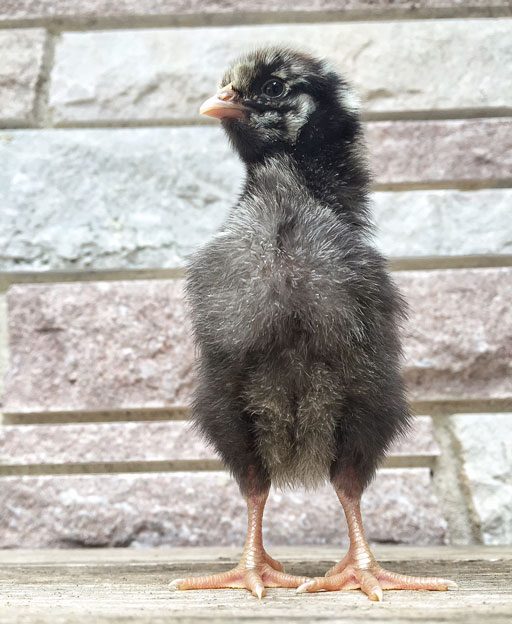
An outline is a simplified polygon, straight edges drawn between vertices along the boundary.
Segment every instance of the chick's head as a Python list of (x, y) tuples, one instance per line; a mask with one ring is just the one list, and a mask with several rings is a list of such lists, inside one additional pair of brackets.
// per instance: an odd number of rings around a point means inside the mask
[(351, 90), (345, 81), (328, 63), (292, 49), (279, 47), (266, 47), (247, 54), (239, 59), (227, 70), (222, 79), (217, 94), (204, 102), (200, 109), (200, 113), (220, 119), (232, 143), (245, 162), (258, 161), (267, 154), (307, 147), (308, 142), (316, 142), (338, 136), (347, 122), (357, 117), (357, 104)]

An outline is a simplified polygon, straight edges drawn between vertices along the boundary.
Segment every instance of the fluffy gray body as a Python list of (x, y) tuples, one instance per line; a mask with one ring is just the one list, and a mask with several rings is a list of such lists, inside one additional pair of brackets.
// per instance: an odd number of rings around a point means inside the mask
[[(391, 286), (380, 257), (362, 236), (355, 237), (350, 224), (317, 200), (310, 192), (291, 161), (283, 157), (275, 157), (252, 170), (251, 184), (259, 190), (255, 196), (248, 188), (220, 231), (195, 257), (189, 267), (189, 297), (194, 311), (195, 329), (201, 352), (198, 397), (195, 409), (201, 428), (209, 433), (223, 415), (233, 416), (233, 429), (244, 413), (251, 455), (261, 463), (264, 472), (275, 485), (315, 485), (329, 477), (340, 450), (336, 434), (342, 431), (350, 458), (365, 449), (364, 439), (390, 435), (377, 426), (386, 402), (375, 406), (375, 414), (369, 422), (357, 421), (350, 404), (356, 393), (374, 397), (387, 381), (387, 374), (377, 376), (369, 367), (379, 362), (394, 371), (394, 298), (388, 297)], [(246, 459), (248, 452), (232, 441)], [(224, 388), (217, 388), (221, 378), (225, 381)], [(233, 430), (221, 434), (233, 438)], [(381, 338), (384, 331), (391, 344)], [(380, 439), (383, 449), (388, 440)]]
[[(368, 483), (393, 438), (405, 429), (409, 416), (400, 375), (400, 346), (396, 329), (404, 306), (385, 268), (385, 261), (371, 245), (366, 196), (367, 172), (361, 153), (360, 127), (352, 111), (334, 119), (338, 133), (328, 127), (322, 136), (320, 121), (308, 136), (307, 128), (289, 130), (289, 145), (259, 147), (256, 154), (253, 144), (244, 151), (244, 123), (232, 122), (225, 128), (247, 163), (247, 177), (244, 190), (219, 233), (190, 260), (187, 287), (198, 354), (198, 381), (192, 415), (201, 433), (216, 448), (244, 491), (264, 489), (268, 484), (313, 486), (328, 478), (349, 489), (354, 481), (360, 489)], [(333, 92), (339, 92), (339, 79), (330, 75), (334, 82)], [(262, 123), (259, 116), (252, 130)], [(311, 93), (308, 97), (319, 106)]]

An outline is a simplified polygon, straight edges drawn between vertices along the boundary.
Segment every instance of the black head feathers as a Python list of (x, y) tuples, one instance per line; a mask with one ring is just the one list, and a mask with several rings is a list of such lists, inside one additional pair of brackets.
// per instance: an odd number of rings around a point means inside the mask
[(211, 109), (205, 113), (221, 118), (224, 127), (232, 143), (244, 161), (250, 163), (270, 154), (316, 148), (328, 141), (350, 140), (357, 128), (357, 102), (348, 84), (328, 62), (285, 47), (267, 47), (246, 54), (234, 62), (221, 79), (219, 95), (222, 99), (221, 108)]

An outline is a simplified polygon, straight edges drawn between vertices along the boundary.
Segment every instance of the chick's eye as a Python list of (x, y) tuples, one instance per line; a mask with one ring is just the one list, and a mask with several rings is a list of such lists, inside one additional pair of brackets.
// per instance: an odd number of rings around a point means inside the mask
[(275, 79), (270, 79), (263, 84), (262, 89), (262, 93), (266, 96), (270, 98), (275, 98), (279, 97), (284, 94), (285, 89), (285, 85), (281, 80)]

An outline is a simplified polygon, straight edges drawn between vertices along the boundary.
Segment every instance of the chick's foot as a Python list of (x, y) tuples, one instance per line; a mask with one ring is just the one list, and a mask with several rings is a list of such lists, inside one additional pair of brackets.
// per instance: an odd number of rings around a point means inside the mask
[(374, 560), (364, 565), (348, 557), (328, 571), (324, 577), (315, 578), (305, 582), (296, 591), (300, 593), (309, 592), (360, 589), (373, 601), (383, 601), (383, 590), (422, 590), (443, 591), (458, 588), (453, 581), (441, 578), (408, 576), (389, 571), (382, 567)]
[(381, 567), (375, 559), (364, 534), (360, 506), (360, 496), (348, 496), (342, 491), (338, 490), (337, 494), (345, 512), (349, 531), (350, 547), (345, 558), (328, 571), (324, 577), (315, 578), (303, 584), (296, 590), (300, 593), (309, 592), (360, 589), (367, 595), (370, 600), (379, 601), (383, 600), (383, 590), (423, 590), (442, 591), (458, 588), (455, 582), (441, 578), (408, 576), (389, 571)]
[(268, 491), (247, 497), (248, 524), (246, 541), (240, 563), (234, 568), (226, 572), (205, 576), (177, 579), (171, 582), (170, 588), (179, 590), (237, 588), (247, 589), (256, 597), (261, 598), (266, 594), (265, 589), (269, 587), (296, 588), (310, 579), (291, 575), (284, 572), (282, 565), (267, 554), (263, 546), (262, 533), (262, 523), (263, 513)]
[(261, 599), (266, 593), (266, 588), (295, 588), (309, 580), (308, 578), (291, 575), (284, 572), (281, 564), (270, 557), (267, 553), (253, 553), (257, 556), (243, 557), (241, 562), (234, 568), (226, 572), (206, 576), (192, 577), (174, 580), (170, 585), (171, 589), (187, 590), (196, 589), (218, 589), (229, 588), (247, 589), (255, 596)]

